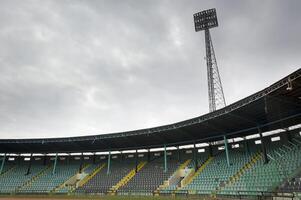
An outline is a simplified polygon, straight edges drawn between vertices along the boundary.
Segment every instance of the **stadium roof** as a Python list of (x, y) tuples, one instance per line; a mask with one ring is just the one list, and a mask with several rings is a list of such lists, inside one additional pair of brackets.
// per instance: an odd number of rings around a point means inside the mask
[(201, 142), (208, 142), (221, 139), (225, 135), (233, 137), (239, 137), (257, 133), (260, 131), (264, 132), (280, 128), (284, 128), (301, 123), (301, 69), (298, 70), (282, 79), (270, 86), (254, 94), (216, 111), (191, 119), (168, 125), (151, 128), (125, 132), (89, 136), (61, 138), (35, 139), (8, 139), (0, 140), (0, 152), (5, 153), (34, 153), (77, 152), (97, 152), (119, 150), (128, 150), (161, 147), (165, 144), (169, 146), (183, 145)]

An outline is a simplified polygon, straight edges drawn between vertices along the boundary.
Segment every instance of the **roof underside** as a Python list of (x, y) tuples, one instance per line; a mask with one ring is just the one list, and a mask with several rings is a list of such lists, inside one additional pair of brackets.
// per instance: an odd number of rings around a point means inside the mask
[[(146, 148), (162, 147), (165, 144), (169, 146), (190, 144), (196, 142), (207, 142), (221, 139), (221, 137), (225, 135), (233, 137), (244, 136), (257, 133), (260, 131), (264, 132), (280, 128), (284, 128), (301, 123), (301, 69), (298, 70), (284, 78), (267, 88), (217, 111), (188, 120), (169, 125), (152, 128), (119, 133), (79, 137), (44, 139), (20, 139), (0, 140), (0, 152), (7, 153), (43, 153), (66, 152), (97, 152), (113, 150), (128, 150)], [(288, 89), (289, 83), (292, 85), (292, 90)]]

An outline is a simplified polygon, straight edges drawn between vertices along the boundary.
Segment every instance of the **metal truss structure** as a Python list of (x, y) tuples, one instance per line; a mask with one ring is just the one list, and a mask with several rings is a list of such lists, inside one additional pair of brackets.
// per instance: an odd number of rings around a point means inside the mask
[(206, 59), (207, 67), (208, 87), (209, 107), (209, 111), (212, 112), (218, 109), (225, 107), (226, 105), (223, 89), (220, 77), (217, 63), (215, 55), (211, 37), (209, 29), (218, 26), (218, 23), (216, 15), (216, 9), (210, 9), (194, 14), (195, 32), (204, 30), (205, 32)]

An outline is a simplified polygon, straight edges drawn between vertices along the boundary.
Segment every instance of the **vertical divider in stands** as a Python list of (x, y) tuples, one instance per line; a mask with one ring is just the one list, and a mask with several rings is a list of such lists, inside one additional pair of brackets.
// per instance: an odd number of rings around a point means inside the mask
[(178, 162), (181, 162), (180, 151), (179, 146), (177, 146), (177, 152)]
[(147, 158), (148, 163), (150, 160), (150, 149), (148, 149)]
[(227, 140), (226, 135), (224, 135), (224, 142), (226, 155), (227, 163), (228, 166), (230, 166), (229, 153), (228, 147), (228, 143)]
[(245, 136), (244, 139), (244, 143), (246, 154), (247, 155), (249, 156), (250, 154), (249, 144)]
[(209, 150), (209, 156), (212, 157), (213, 156), (212, 149), (212, 145), (209, 141), (208, 145), (209, 144), (208, 148)]
[(52, 173), (54, 176), (56, 169), (58, 156), (58, 153), (56, 153), (55, 160), (54, 161), (54, 165)]
[(3, 155), (5, 156), (3, 156), (0, 170), (0, 174), (2, 174), (5, 162), (6, 158), (6, 154)]
[(83, 163), (83, 151), (81, 154), (80, 160), (79, 173), (82, 173)]
[(28, 167), (26, 174), (27, 175), (29, 175), (31, 170), (32, 161), (33, 157), (33, 154), (31, 153)]
[(46, 154), (44, 154), (43, 159), (43, 165), (45, 166), (47, 163), (47, 159)]
[(167, 168), (167, 158), (166, 145), (164, 145), (164, 172), (166, 173), (168, 169)]
[(96, 155), (97, 154), (93, 153), (93, 164), (97, 163), (96, 162)]
[(138, 152), (136, 148), (135, 155), (135, 171), (137, 174), (138, 168)]
[(264, 136), (263, 138), (262, 132), (260, 128), (258, 128), (259, 133), (261, 142), (261, 149), (263, 154), (264, 160), (264, 164), (267, 164), (269, 160), (268, 159), (266, 150), (265, 141)]
[(197, 151), (195, 141), (194, 143), (193, 156), (193, 158), (195, 166), (195, 171), (196, 171), (198, 167), (197, 156)]
[(110, 169), (111, 165), (110, 167), (111, 163), (111, 151), (109, 151), (108, 160), (107, 170), (107, 174), (110, 174)]

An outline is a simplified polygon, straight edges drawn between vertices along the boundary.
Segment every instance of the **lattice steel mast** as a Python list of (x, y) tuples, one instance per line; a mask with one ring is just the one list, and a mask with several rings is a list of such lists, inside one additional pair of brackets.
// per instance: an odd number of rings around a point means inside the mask
[(208, 86), (209, 108), (210, 113), (215, 110), (226, 106), (226, 104), (219, 72), (215, 55), (213, 46), (209, 29), (218, 26), (218, 23), (215, 9), (210, 9), (194, 14), (194, 18), (195, 30), (196, 32), (204, 30), (205, 32), (206, 59), (207, 67)]

